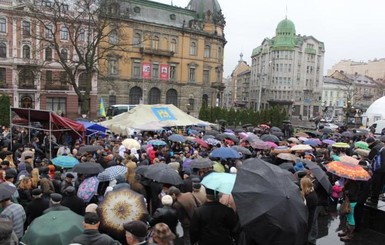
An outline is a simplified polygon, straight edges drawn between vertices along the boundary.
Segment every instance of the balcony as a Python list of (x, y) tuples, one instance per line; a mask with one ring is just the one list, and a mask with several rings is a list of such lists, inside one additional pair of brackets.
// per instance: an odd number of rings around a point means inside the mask
[(19, 84), (19, 89), (35, 89), (38, 87), (34, 84), (27, 84), (23, 83), (25, 84)]
[(46, 84), (45, 87), (46, 90), (68, 90), (68, 85), (62, 84)]
[(159, 49), (145, 48), (141, 47), (140, 49), (140, 53), (143, 54), (157, 56), (166, 57), (170, 57), (174, 56), (174, 52), (172, 51)]

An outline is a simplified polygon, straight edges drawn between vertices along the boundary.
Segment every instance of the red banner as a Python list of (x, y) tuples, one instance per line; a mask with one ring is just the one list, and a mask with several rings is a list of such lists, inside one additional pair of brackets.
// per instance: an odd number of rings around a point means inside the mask
[(147, 63), (142, 63), (142, 78), (145, 79), (151, 79), (151, 64), (146, 62)]
[(169, 65), (165, 64), (161, 64), (160, 67), (160, 79), (163, 80), (168, 80), (169, 78)]

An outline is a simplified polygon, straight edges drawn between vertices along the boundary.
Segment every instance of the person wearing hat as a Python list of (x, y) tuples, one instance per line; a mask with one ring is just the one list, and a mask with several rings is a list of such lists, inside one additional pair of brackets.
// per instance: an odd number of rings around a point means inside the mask
[(24, 233), (24, 224), (26, 220), (26, 214), (24, 209), (20, 204), (12, 202), (10, 197), (2, 200), (0, 200), (0, 208), (2, 208), (3, 209), (0, 215), (0, 218), (4, 218), (9, 219), (12, 223), (13, 229), (16, 235), (19, 240), (21, 239)]
[[(4, 178), (6, 183), (11, 186), (16, 188), (16, 187), (14, 183), (17, 176), (17, 171), (14, 169), (7, 169), (5, 172), (5, 176)], [(18, 203), (19, 195), (18, 191), (16, 190), (13, 194), (11, 198), (12, 201)]]
[(64, 194), (65, 194), (65, 189), (70, 186), (73, 186), (73, 182), (72, 182), (75, 177), (72, 173), (67, 173), (65, 176), (65, 177), (61, 184), (61, 193)]
[(132, 221), (127, 223), (123, 224), (123, 229), (124, 227), (125, 233), (126, 241), (128, 245), (146, 245), (149, 243), (146, 239), (148, 227), (147, 226), (143, 221)]
[(27, 215), (26, 226), (27, 226), (36, 218), (41, 216), (45, 210), (49, 208), (49, 202), (47, 199), (43, 198), (42, 190), (38, 188), (32, 190), (32, 201), (27, 205), (26, 210), (26, 217)]
[[(366, 202), (367, 205), (374, 206), (378, 206), (379, 196), (385, 184), (385, 150), (384, 148), (385, 144), (378, 140), (376, 140), (372, 137), (370, 137), (366, 139), (366, 143), (368, 143), (370, 151), (368, 157), (368, 161), (369, 159), (372, 163), (372, 167), (373, 173), (372, 178), (372, 182), (370, 190), (370, 196)], [(380, 151), (381, 157), (381, 164), (379, 168), (374, 168), (374, 162), (375, 158)]]
[(61, 211), (70, 210), (69, 208), (62, 205), (61, 206), (61, 202), (63, 197), (61, 194), (56, 193), (52, 193), (50, 196), (50, 207), (42, 212), (45, 214), (51, 211)]
[(169, 228), (170, 228), (172, 233), (177, 234), (176, 232), (176, 228), (178, 223), (178, 219), (177, 215), (176, 210), (172, 208), (173, 200), (171, 196), (169, 195), (164, 195), (161, 200), (163, 207), (156, 209), (149, 222), (149, 225), (152, 227), (159, 223), (163, 223), (167, 224)]
[(63, 199), (61, 203), (63, 206), (67, 207), (74, 212), (78, 214), (83, 216), (85, 212), (85, 209), (86, 205), (83, 199), (79, 198), (76, 194), (76, 189), (72, 186), (68, 186), (64, 191), (64, 195)]
[(98, 229), (99, 229), (100, 221), (98, 214), (91, 212), (87, 212), (86, 214), (85, 212), (83, 224), (84, 229), (83, 233), (77, 236), (72, 240), (70, 244), (82, 244), (103, 245), (120, 245), (120, 243), (112, 238), (106, 234), (101, 234)]

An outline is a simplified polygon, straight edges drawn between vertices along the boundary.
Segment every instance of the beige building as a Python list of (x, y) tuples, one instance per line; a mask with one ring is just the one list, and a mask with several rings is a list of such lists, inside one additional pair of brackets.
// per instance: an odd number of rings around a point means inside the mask
[(243, 55), (241, 52), (240, 57), (240, 58), (237, 65), (234, 69), (231, 74), (231, 80), (228, 88), (230, 100), (230, 107), (237, 107), (239, 102), (243, 102), (239, 100), (242, 95), (242, 91), (239, 91), (240, 87), (240, 85), (238, 81), (238, 75), (246, 71), (250, 71), (250, 67), (247, 63), (247, 62), (243, 60)]
[(366, 62), (358, 62), (350, 60), (343, 60), (332, 66), (332, 67), (328, 72), (328, 77), (336, 71), (343, 71), (348, 74), (360, 74), (371, 77), (375, 80), (380, 79), (384, 80), (385, 78), (385, 58), (380, 58), (382, 59), (376, 59)]

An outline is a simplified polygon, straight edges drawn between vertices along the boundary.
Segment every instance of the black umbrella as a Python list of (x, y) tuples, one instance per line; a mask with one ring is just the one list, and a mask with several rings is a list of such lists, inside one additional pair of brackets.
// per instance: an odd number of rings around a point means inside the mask
[(346, 132), (342, 132), (341, 135), (342, 136), (352, 138), (354, 135), (355, 134), (351, 131), (344, 131)]
[(243, 128), (252, 127), (254, 125), (250, 124), (246, 124), (242, 125)]
[(144, 173), (148, 170), (148, 166), (146, 165), (140, 165), (142, 166), (138, 166), (135, 170), (135, 173), (139, 175), (144, 175)]
[(305, 160), (303, 160), (303, 161), (308, 169), (310, 170), (313, 175), (324, 189), (326, 190), (328, 194), (331, 194), (332, 192), (332, 186), (328, 177), (324, 170), (322, 170), (320, 166), (317, 165), (317, 163), (311, 161)]
[(281, 132), (282, 130), (280, 128), (273, 126), (271, 129), (272, 132)]
[(241, 128), (237, 128), (233, 131), (236, 133), (245, 132), (245, 130)]
[(72, 170), (72, 171), (77, 173), (90, 175), (97, 174), (98, 174), (104, 171), (104, 168), (98, 163), (90, 162), (86, 162), (84, 163), (80, 163), (74, 166), (74, 167)]
[(277, 143), (280, 141), (278, 137), (272, 134), (265, 134), (261, 136), (260, 139), (264, 141), (269, 141)]
[(150, 168), (144, 173), (144, 177), (155, 180), (156, 181), (161, 183), (165, 183), (173, 185), (179, 185), (183, 183), (183, 181), (180, 176), (178, 172), (174, 169), (166, 165), (165, 167), (163, 166), (151, 169)]
[(207, 130), (205, 133), (205, 135), (210, 135), (217, 136), (215, 135), (219, 134), (219, 132), (215, 130)]
[(213, 162), (210, 159), (206, 158), (199, 158), (192, 160), (190, 164), (191, 168), (195, 168), (200, 169), (205, 168), (209, 168), (213, 166)]
[(333, 132), (332, 129), (328, 128), (323, 128), (322, 131), (323, 133), (328, 134)]
[(221, 140), (225, 139), (229, 139), (236, 143), (240, 142), (239, 141), (239, 140), (235, 135), (231, 134), (227, 134), (223, 133), (225, 134), (219, 134), (215, 136), (216, 139)]
[(237, 151), (243, 154), (244, 155), (252, 155), (251, 151), (248, 149), (244, 147), (237, 145), (230, 147)]
[(205, 135), (201, 138), (203, 138), (203, 140), (205, 140), (209, 138), (215, 138), (215, 136), (211, 135)]
[(278, 166), (283, 169), (288, 170), (293, 169), (294, 165), (293, 162), (284, 162), (278, 165)]
[(79, 149), (79, 153), (84, 154), (82, 153), (89, 152), (93, 152), (98, 150), (102, 150), (103, 148), (102, 146), (98, 145), (83, 145), (85, 146), (81, 146)]
[(274, 244), (281, 244), (302, 245), (307, 239), (307, 208), (300, 193), (298, 186), (290, 179), (287, 171), (260, 159), (253, 158), (245, 161), (238, 171), (234, 187), (232, 191), (239, 217), (239, 220), (247, 238), (255, 244), (263, 245)]
[(270, 134), (272, 134), (278, 137), (280, 137), (284, 136), (284, 133), (280, 131), (275, 131)]
[(0, 183), (0, 201), (2, 201), (6, 199), (8, 199), (15, 193), (16, 189), (15, 187), (11, 186), (10, 185), (6, 183), (2, 183), (1, 185)]
[(322, 135), (322, 133), (317, 131), (304, 131), (304, 132), (313, 137), (318, 137)]

